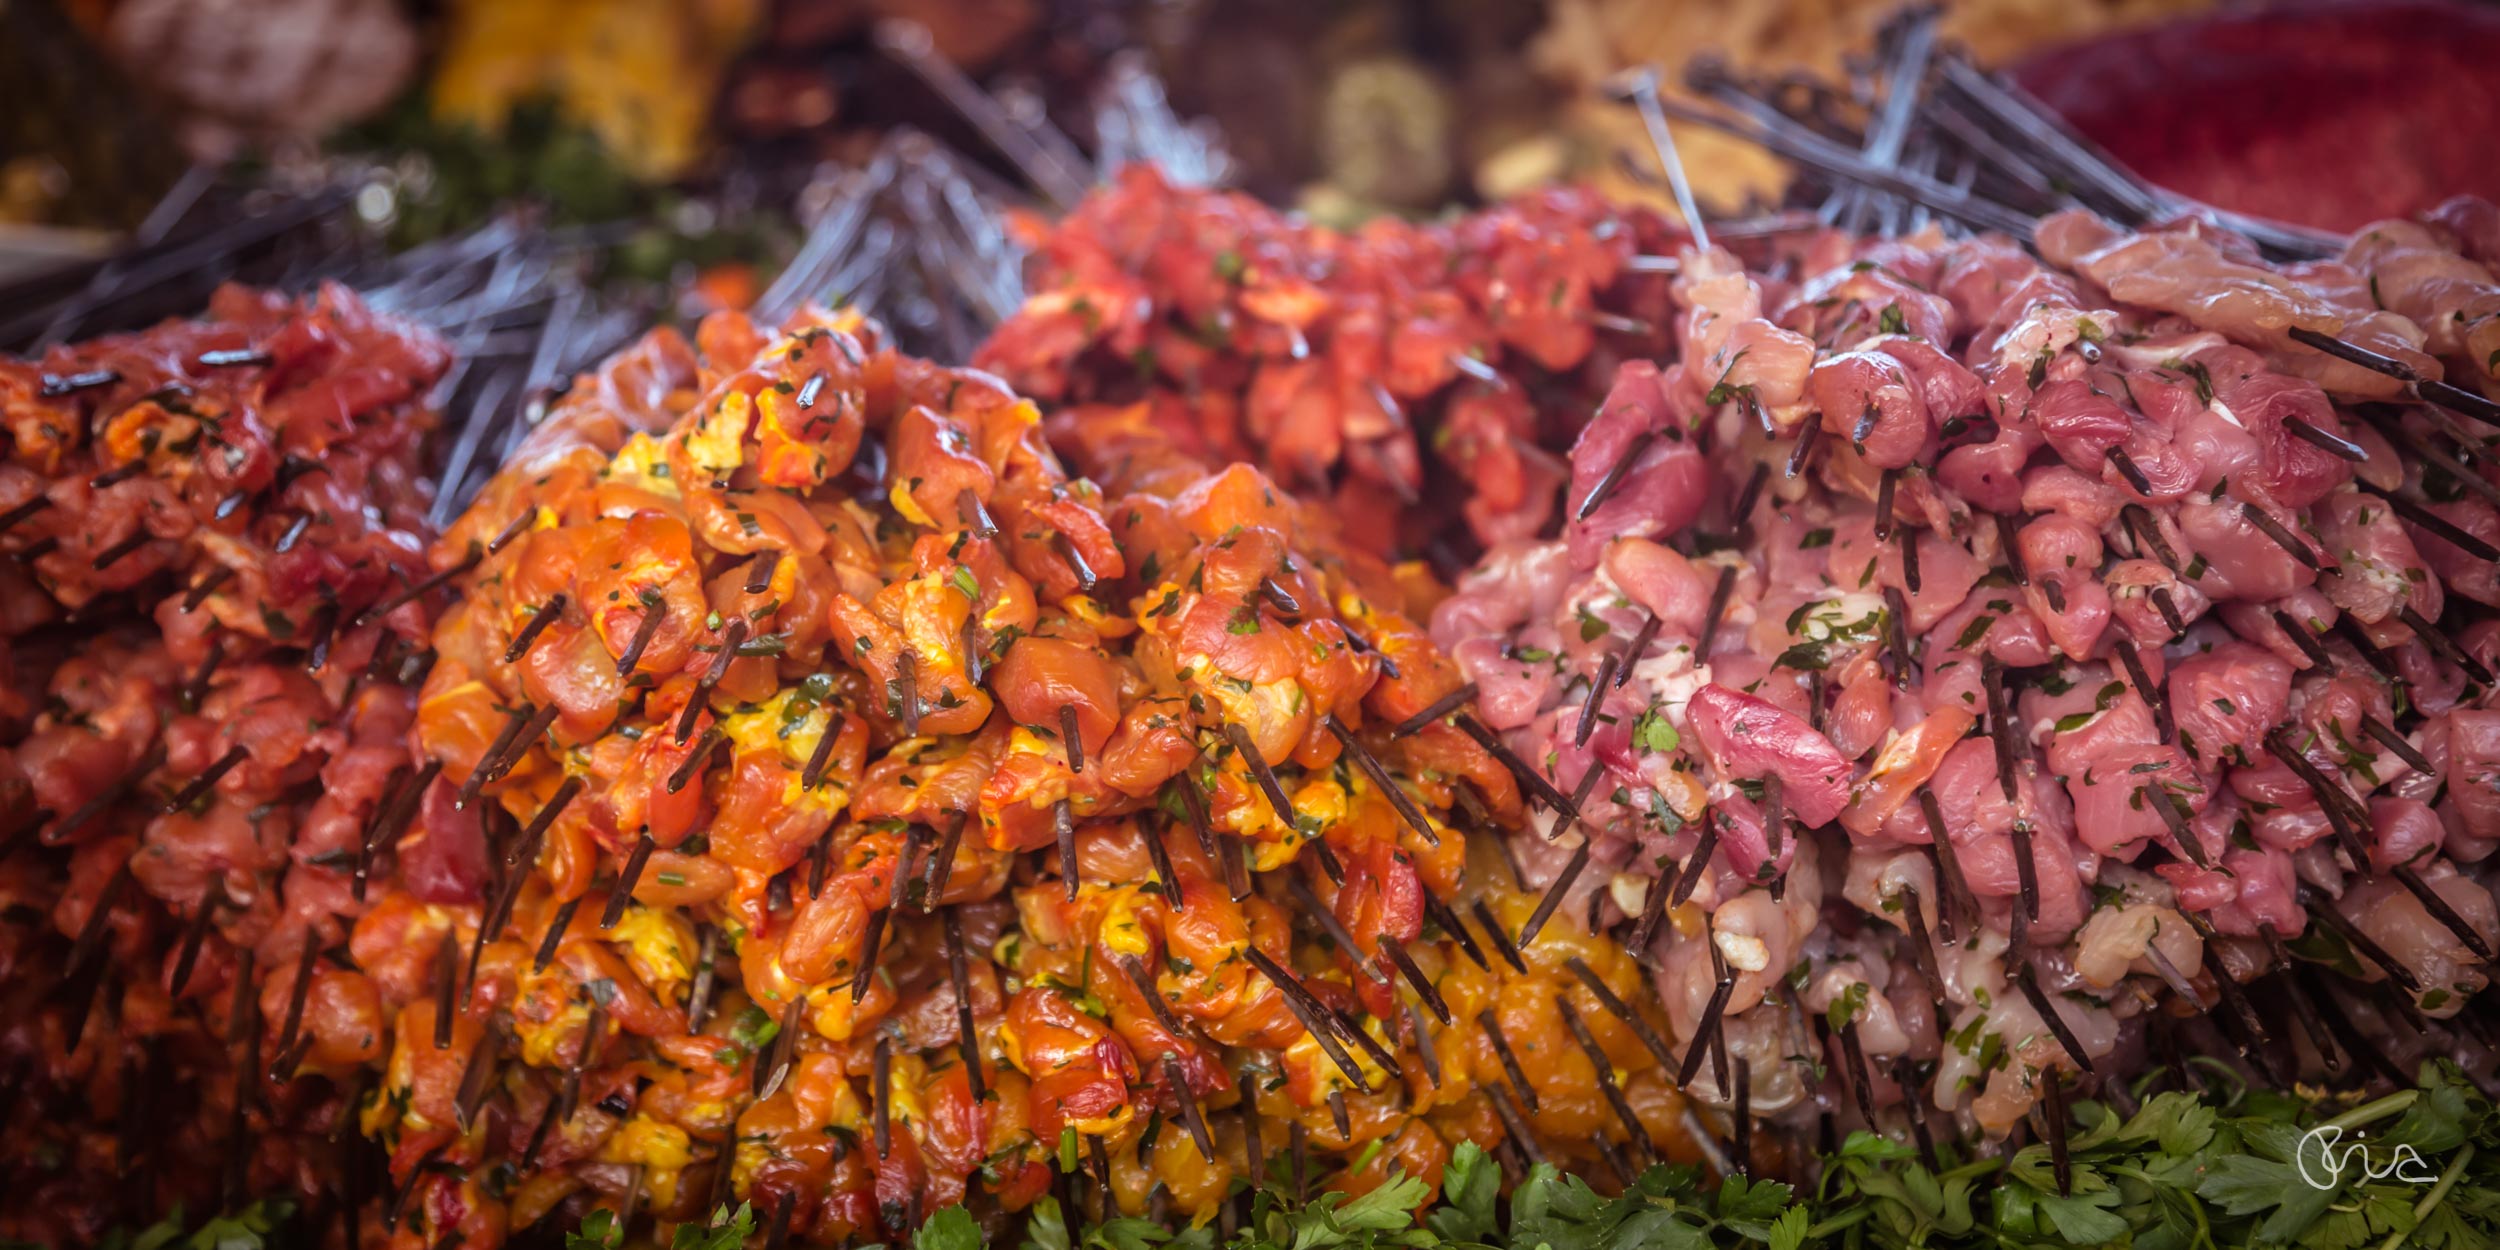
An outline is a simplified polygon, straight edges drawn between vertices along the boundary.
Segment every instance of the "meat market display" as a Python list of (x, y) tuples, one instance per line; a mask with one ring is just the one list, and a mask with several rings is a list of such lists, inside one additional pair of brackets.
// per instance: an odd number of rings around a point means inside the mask
[[(1020, 220), (1030, 289), (964, 368), (907, 354), (869, 310), (806, 301), (879, 250), (922, 260), (909, 291), (1005, 312), (1001, 248), (953, 269), (862, 202), (829, 218), (763, 304), (648, 333), (565, 381), (570, 328), (536, 340), (528, 399), (490, 429), (432, 415), (463, 384), (452, 346), (335, 285), (292, 296), (225, 287), (201, 316), (0, 364), (0, 1184), (0, 1237), (39, 1245), (606, 1246), (1788, 1247), (2489, 1245), (2500, 1229), (2491, 970), (2500, 941), (2500, 678), (2500, 209), (2467, 198), (2339, 240), (2234, 232), (2225, 218), (2003, 213), (2020, 234), (1909, 222), (1889, 203), (1685, 224), (1562, 188), (1436, 222), (1333, 231), (1135, 166), (1053, 221)], [(2434, 1183), (2374, 1172), (2301, 1187), (2303, 1132), (2325, 1127), (2422, 1154)], [(876, 166), (862, 194), (961, 185)]]

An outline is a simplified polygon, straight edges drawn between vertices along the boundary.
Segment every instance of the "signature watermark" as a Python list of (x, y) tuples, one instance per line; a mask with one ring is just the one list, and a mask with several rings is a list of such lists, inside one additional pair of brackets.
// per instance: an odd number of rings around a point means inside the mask
[(2320, 1191), (2338, 1189), (2350, 1176), (2369, 1181), (2392, 1180), (2427, 1186), (2439, 1182), (2439, 1175), (2410, 1144), (2400, 1144), (2375, 1157), (2368, 1142), (2343, 1143), (2344, 1127), (2333, 1123), (2316, 1126), (2303, 1134), (2296, 1147), (2294, 1162), (2304, 1183)]

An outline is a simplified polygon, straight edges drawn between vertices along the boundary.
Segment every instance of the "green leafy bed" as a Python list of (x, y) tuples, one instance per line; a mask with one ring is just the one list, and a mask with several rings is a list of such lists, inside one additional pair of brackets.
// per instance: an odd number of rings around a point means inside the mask
[[(2048, 1147), (2032, 1144), (2006, 1158), (1976, 1158), (1931, 1172), (1910, 1147), (1861, 1131), (1848, 1137), (1811, 1192), (1737, 1177), (1711, 1188), (1693, 1167), (1655, 1166), (1621, 1197), (1603, 1197), (1578, 1178), (1540, 1165), (1503, 1202), (1498, 1164), (1474, 1145), (1461, 1145), (1447, 1167), (1438, 1200), (1418, 1222), (1412, 1211), (1432, 1195), (1423, 1180), (1405, 1177), (1352, 1201), (1333, 1193), (1299, 1206), (1262, 1191), (1234, 1236), (1129, 1218), (1073, 1227), (1058, 1202), (1045, 1198), (1027, 1215), (1019, 1250), (1666, 1250), (2129, 1247), (2133, 1250), (2235, 1250), (2282, 1246), (2318, 1250), (2484, 1250), (2500, 1246), (2500, 1116), (2453, 1063), (2425, 1063), (2418, 1087), (2364, 1102), (2354, 1095), (2251, 1090), (2208, 1060), (2208, 1093), (2159, 1093), (2126, 1118), (2097, 1102), (2075, 1107), (2069, 1194), (2060, 1196)], [(131, 1250), (257, 1250), (272, 1221), (263, 1212), (219, 1220), (184, 1239), (178, 1220), (123, 1242)], [(744, 1206), (703, 1226), (679, 1227), (668, 1250), (733, 1250), (760, 1242), (755, 1214)], [(985, 1250), (984, 1237), (966, 1210), (939, 1211), (911, 1240), (911, 1250)], [(626, 1245), (609, 1212), (597, 1211), (566, 1239), (567, 1250), (615, 1250)]]

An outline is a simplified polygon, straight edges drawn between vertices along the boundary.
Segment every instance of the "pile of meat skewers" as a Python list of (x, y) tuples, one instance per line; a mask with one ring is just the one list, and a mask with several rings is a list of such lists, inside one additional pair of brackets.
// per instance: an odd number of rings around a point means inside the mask
[(146, 1225), (165, 1209), (354, 1191), (360, 1158), (336, 1149), (365, 1059), (357, 1001), (321, 956), (346, 935), (357, 830), (408, 726), (430, 615), (409, 588), (424, 576), (421, 520), (428, 495), (412, 466), (429, 421), (421, 398), (450, 362), (439, 340), (370, 312), (339, 287), (298, 300), (226, 288), (206, 319), (52, 350), (36, 361), (0, 364), (9, 456), (0, 466), (0, 809), (12, 1007), (0, 1054), (9, 1074), (10, 1183), (28, 1197), (0, 1217), (10, 1237), (92, 1244), (113, 1224)]
[[(2186, 1019), (2212, 1011), (2260, 1066), (2394, 1069), (2379, 1039), (2453, 1019), (2457, 1047), (2489, 1046), (2479, 1012), (2500, 919), (2478, 866), (2494, 847), (2486, 728), (2494, 627), (2441, 625), (2449, 596), (2490, 603), (2500, 513), (2457, 414), (2406, 402), (2448, 362), (2479, 387), (2488, 368), (2469, 350), (2500, 289), (2460, 235), (2401, 221), (2364, 234), (2342, 261), (2275, 270), (2235, 238), (2192, 224), (2128, 235), (2076, 213), (2042, 224), (2039, 260), (2000, 238), (1861, 240), (1827, 232), (1774, 239), (1754, 257), (1692, 252), (1676, 282), (1678, 362), (1626, 368), (1573, 454), (1575, 517), (1557, 541), (1497, 548), (1434, 616), (1434, 629), (1474, 684), (1477, 714), (1580, 800), (1522, 847), (1533, 877), (1570, 898), (1603, 890), (1651, 956), (1678, 1037), (1728, 1051), (1695, 1092), (1760, 1115), (1810, 1107), (1921, 1136), (1956, 1121), (2000, 1137), (2043, 1098), (2058, 1130), (2065, 1075), (2139, 1071)], [(2296, 1050), (2249, 998), (2283, 995), (2307, 1029)], [(1713, 499), (1654, 488), (1708, 461)], [(2315, 974), (2329, 967), (2381, 988), (2355, 995)], [(2481, 417), (2491, 406), (2450, 387), (2442, 397)], [(1830, 1078), (1782, 1057), (1824, 1053)]]
[[(1498, 1141), (1513, 1124), (1528, 1156), (1651, 1158), (1687, 1133), (1638, 1008), (1639, 970), (1602, 935), (1508, 946), (1532, 899), (1467, 884), (1451, 779), (1471, 778), (1490, 822), (1518, 810), (1509, 773), (1464, 732), (1429, 723), (1389, 736), (1460, 682), (1404, 608), (1413, 587), (1246, 466), (1212, 473), (1147, 424), (1091, 425), (1083, 434), (1127, 469), (1103, 487), (1067, 476), (1042, 439), (1041, 413), (983, 376), (901, 357), (857, 316), (803, 313), (774, 337), (725, 316), (699, 334), (700, 394), (663, 435), (628, 437), (611, 455), (543, 433), (434, 549), (467, 596), (443, 618), (416, 725), (424, 799), (401, 810), (399, 889), (374, 901), (352, 943), (393, 1024), (383, 1082), (364, 1123), (391, 1147), (398, 1236), (486, 1245), (554, 1213), (605, 1208), (680, 1222), (750, 1201), (779, 1239), (899, 1235), (956, 1201), (1019, 1210), (1072, 1171), (1092, 1174), (1102, 1209), (1216, 1219), (1239, 1181), (1364, 1190), (1398, 1171), (1433, 1176), (1455, 1140)], [(1503, 1033), (1548, 1035), (1569, 1011), (1592, 1049), (1545, 1064), (1512, 1106), (1481, 1088), (1518, 1070)], [(1281, 1143), (1288, 1176), (1257, 1171)]]
[(1149, 166), (1132, 166), (1058, 223), (1032, 227), (1034, 292), (974, 358), (1041, 403), (1142, 403), (1212, 457), (1253, 461), (1292, 489), (1325, 492), (1349, 531), (1383, 554), (1469, 533), (1480, 543), (1535, 536), (1549, 524), (1565, 448), (1619, 362), (1661, 351), (1667, 253), (1684, 235), (1654, 214), (1556, 188), (1442, 224), (1418, 226), (1385, 219), (1348, 234), (1315, 227), (1237, 194), (1171, 185)]

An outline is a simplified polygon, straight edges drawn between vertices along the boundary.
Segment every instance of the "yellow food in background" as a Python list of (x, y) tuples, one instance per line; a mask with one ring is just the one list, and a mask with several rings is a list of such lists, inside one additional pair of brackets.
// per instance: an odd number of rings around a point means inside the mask
[(534, 97), (552, 97), (564, 118), (587, 128), (636, 176), (655, 182), (683, 172), (699, 154), (708, 117), (729, 60), (756, 30), (765, 5), (757, 0), (459, 0), (450, 13), (430, 94), (436, 117), (499, 134), (515, 106)]

